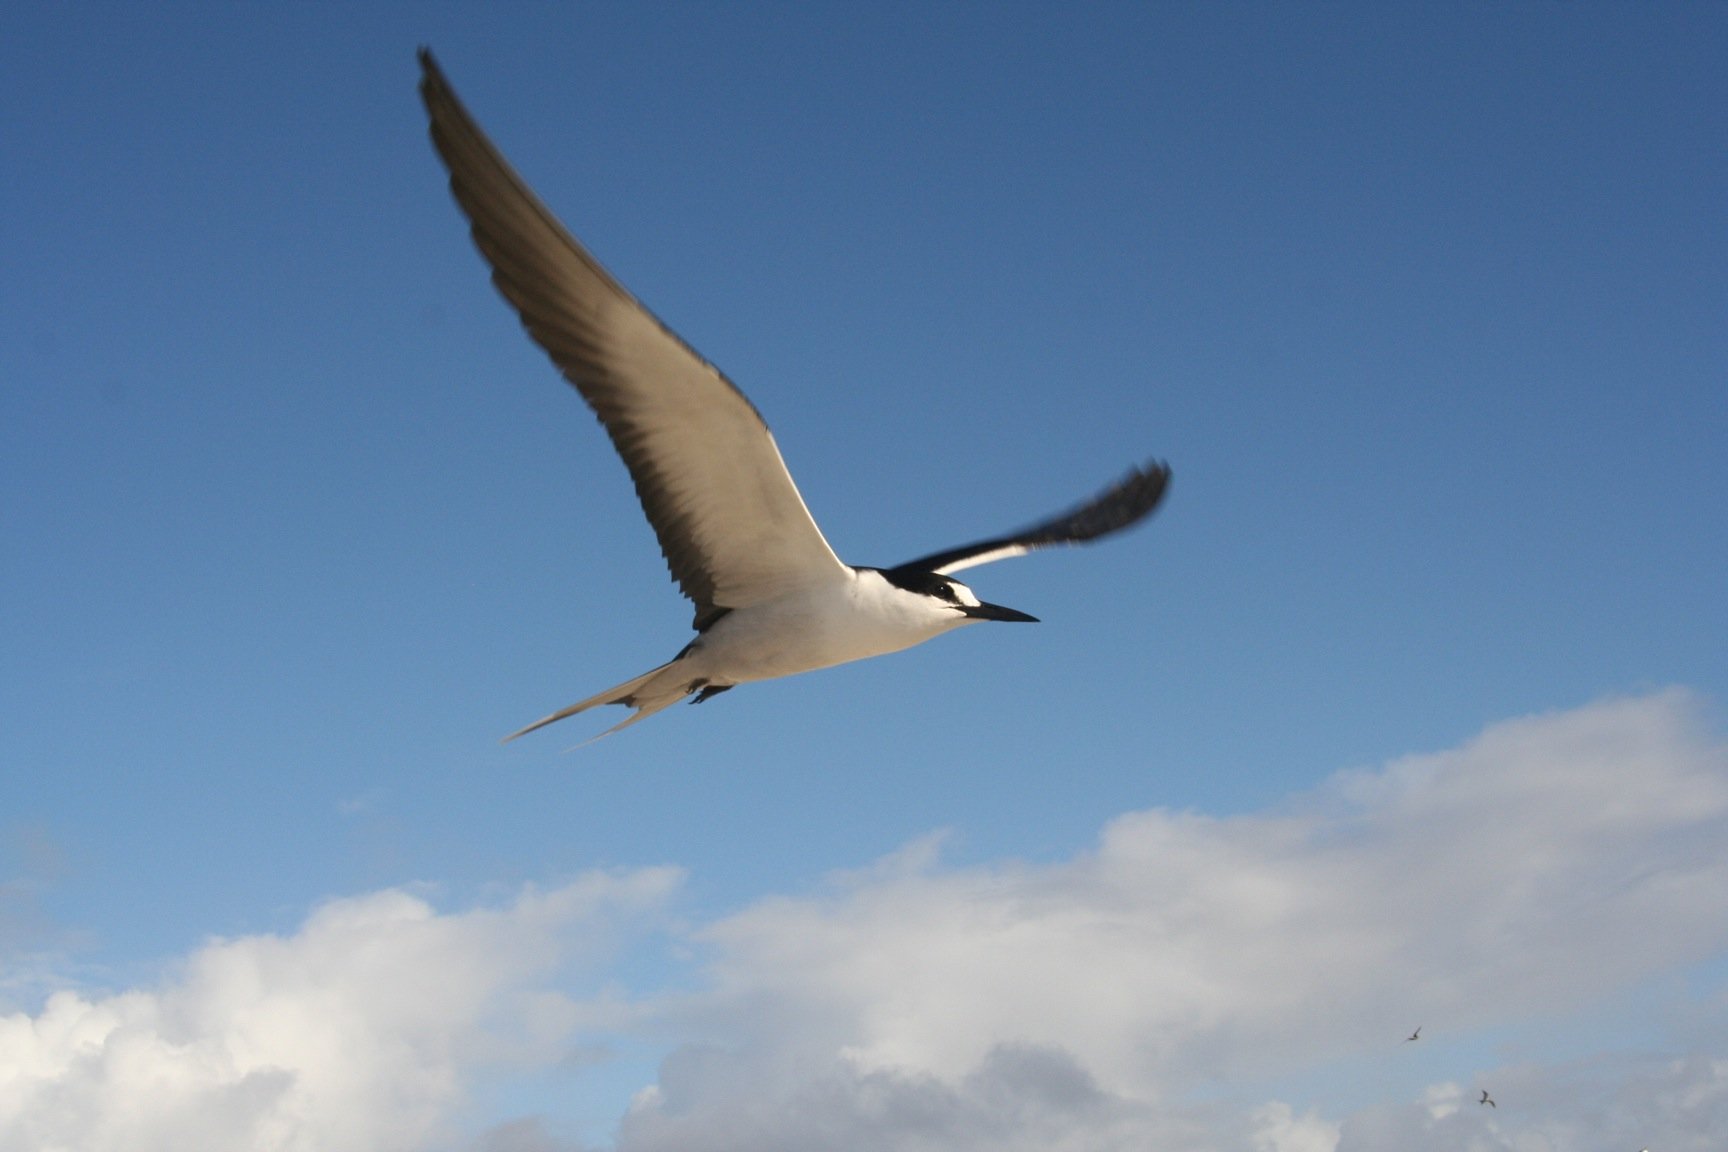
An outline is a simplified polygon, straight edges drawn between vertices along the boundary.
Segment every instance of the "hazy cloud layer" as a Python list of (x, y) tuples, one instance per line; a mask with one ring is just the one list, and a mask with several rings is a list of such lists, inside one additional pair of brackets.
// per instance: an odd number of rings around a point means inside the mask
[(1473, 1088), (1448, 1082), (1431, 1086), (1422, 1100), (1382, 1105), (1346, 1118), (1336, 1152), (1381, 1152), (1384, 1148), (1412, 1152), (1455, 1152), (1458, 1148), (1497, 1152), (1576, 1152), (1648, 1148), (1662, 1152), (1712, 1152), (1723, 1147), (1728, 1127), (1728, 1060), (1698, 1057), (1598, 1056), (1555, 1068), (1507, 1068), (1495, 1073), (1496, 1094), (1516, 1107), (1482, 1107)]
[[(1390, 1048), (1414, 1022), (1451, 1037), (1530, 1020), (1582, 1018), (1607, 998), (1728, 948), (1728, 754), (1681, 691), (1498, 724), (1460, 749), (1339, 776), (1277, 810), (1229, 819), (1158, 810), (1125, 814), (1106, 827), (1095, 849), (1058, 864), (944, 867), (937, 836), (835, 881), (820, 898), (770, 898), (691, 934), (702, 963), (699, 994), (631, 1002), (592, 994), (608, 975), (597, 944), (654, 916), (678, 889), (673, 869), (591, 877), (496, 908), (444, 914), (398, 890), (325, 905), (296, 934), (213, 942), (160, 987), (106, 995), (62, 991), (37, 1012), (0, 1019), (0, 1148), (430, 1149), (448, 1147), (467, 1084), (487, 1068), (548, 1065), (593, 1032), (638, 1029), (685, 1040), (621, 1119), (619, 1152), (1100, 1150), (1339, 1152), (1372, 1149), (1698, 1149), (1728, 1146), (1728, 1045), (1721, 1003), (1693, 1003), (1690, 1051), (1589, 1054), (1563, 1066), (1472, 1069), (1368, 1108), (1291, 1107), (1274, 1089), (1247, 1101), (1234, 1084), (1272, 1084)], [(538, 1118), (505, 1118), (467, 1146), (521, 1152), (565, 1147)], [(1492, 1071), (1499, 1109), (1476, 1106), (1469, 1076)]]

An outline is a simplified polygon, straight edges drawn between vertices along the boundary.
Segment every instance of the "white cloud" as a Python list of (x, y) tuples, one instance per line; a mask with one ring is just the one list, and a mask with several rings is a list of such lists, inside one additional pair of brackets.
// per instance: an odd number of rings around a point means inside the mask
[[(1225, 818), (1153, 809), (1112, 820), (1092, 850), (1060, 863), (947, 867), (932, 836), (807, 898), (771, 898), (691, 933), (701, 964), (698, 992), (652, 999), (571, 993), (570, 961), (605, 957), (584, 949), (662, 908), (679, 880), (669, 869), (589, 878), (497, 908), (442, 914), (400, 890), (327, 904), (294, 935), (214, 941), (161, 986), (104, 996), (62, 991), (38, 1012), (0, 1019), (0, 1150), (189, 1148), (546, 1151), (573, 1147), (552, 1118), (497, 1116), (465, 1145), (457, 1134), (465, 1092), (487, 1069), (579, 1068), (606, 1032), (685, 1041), (622, 1117), (618, 1152), (1116, 1152), (1344, 1152), (1388, 1148), (1593, 1152), (1598, 1148), (1717, 1149), (1728, 1145), (1728, 1041), (1722, 1007), (1672, 994), (1691, 1014), (1692, 1054), (1608, 1054), (1554, 1066), (1464, 1067), (1409, 1081), (1371, 1107), (1326, 1105), (1326, 1069), (1381, 1053), (1427, 1061), (1451, 1040), (1523, 1023), (1580, 1020), (1610, 997), (1717, 955), (1728, 945), (1728, 751), (1705, 731), (1696, 700), (1672, 691), (1497, 725), (1460, 749), (1341, 775), (1275, 811)], [(1488, 1083), (1502, 1107), (1476, 1107), (1474, 1089)], [(1399, 1042), (1420, 1021), (1424, 1041), (1405, 1050)], [(605, 970), (589, 967), (582, 987), (603, 985)]]
[(527, 890), (508, 906), (440, 916), (424, 900), (398, 889), (330, 903), (317, 910), (293, 937), (253, 936), (212, 942), (193, 954), (176, 977), (158, 988), (103, 996), (61, 990), (37, 1013), (0, 1018), (0, 1149), (133, 1152), (195, 1148), (297, 1152), (385, 1152), (428, 1147), (461, 1103), (466, 1077), (502, 1060), (555, 1061), (562, 1039), (581, 1026), (604, 1026), (627, 1011), (603, 1000), (580, 1002), (544, 991), (548, 977), (613, 934), (613, 922), (652, 911), (679, 882), (677, 872), (660, 868), (618, 876), (593, 874), (551, 891)]
[(862, 1065), (958, 1076), (1000, 1043), (1062, 1046), (1113, 1088), (1287, 1068), (1372, 1044), (1420, 1019), (1464, 1028), (1566, 1007), (1720, 948), (1728, 939), (1728, 773), (1723, 750), (1702, 738), (1684, 695), (1671, 693), (1499, 725), (1459, 751), (1408, 759), (1382, 772), (1345, 774), (1282, 812), (1220, 819), (1155, 809), (1113, 820), (1095, 851), (1058, 866), (1001, 865), (941, 871), (921, 845), (912, 864), (844, 878), (827, 899), (769, 900), (710, 928), (719, 997), (757, 1018), (763, 1003), (829, 1045), (844, 1044)]
[[(1673, 692), (1500, 724), (1457, 751), (1406, 759), (1380, 771), (1346, 773), (1280, 811), (1223, 819), (1155, 809), (1113, 820), (1094, 851), (1064, 863), (941, 869), (927, 842), (869, 871), (839, 878), (827, 897), (766, 900), (703, 933), (715, 950), (712, 994), (684, 1008), (689, 1025), (728, 1043), (722, 1054), (684, 1053), (625, 1126), (625, 1149), (774, 1147), (780, 1129), (824, 1134), (824, 1148), (1003, 1147), (978, 1096), (1004, 1052), (1035, 1052), (1091, 1089), (1038, 1112), (1088, 1134), (1080, 1147), (1115, 1147), (1097, 1124), (1174, 1147), (1326, 1151), (1339, 1139), (1336, 1123), (1269, 1102), (1247, 1119), (1208, 1113), (1191, 1102), (1218, 1083), (1305, 1073), (1336, 1059), (1384, 1049), (1416, 1021), (1452, 1033), (1578, 1010), (1641, 979), (1712, 955), (1728, 944), (1728, 754), (1706, 737), (1689, 696)], [(885, 1138), (884, 1116), (898, 1117), (900, 1135)]]

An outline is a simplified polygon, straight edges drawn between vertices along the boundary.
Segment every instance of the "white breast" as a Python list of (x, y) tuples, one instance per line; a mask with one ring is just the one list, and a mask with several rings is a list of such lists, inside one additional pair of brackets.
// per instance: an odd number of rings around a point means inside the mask
[(906, 649), (972, 621), (954, 609), (892, 585), (874, 570), (856, 571), (851, 579), (798, 590), (774, 600), (731, 612), (708, 630), (691, 650), (692, 669), (718, 682), (739, 683), (785, 676)]

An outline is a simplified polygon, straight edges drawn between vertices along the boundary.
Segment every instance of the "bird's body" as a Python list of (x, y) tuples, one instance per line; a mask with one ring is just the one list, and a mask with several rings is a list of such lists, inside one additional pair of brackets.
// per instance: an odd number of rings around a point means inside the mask
[(693, 672), (717, 683), (735, 684), (770, 679), (899, 651), (978, 619), (963, 612), (984, 607), (975, 596), (963, 597), (963, 586), (955, 582), (957, 607), (894, 585), (878, 569), (850, 567), (838, 580), (809, 584), (746, 610), (726, 614), (693, 642), (683, 660)]
[(954, 581), (959, 608), (941, 605), (928, 596), (895, 586), (876, 568), (848, 568), (839, 580), (811, 583), (744, 610), (725, 613), (668, 664), (544, 718), (512, 735), (520, 735), (603, 703), (624, 703), (638, 710), (619, 729), (694, 694), (704, 699), (739, 684), (778, 678), (903, 650), (978, 619), (1031, 619), (1010, 610), (984, 604)]
[(966, 617), (938, 610), (926, 597), (895, 588), (874, 569), (848, 569), (839, 579), (808, 584), (747, 610), (728, 613), (694, 641), (684, 659), (692, 672), (720, 683), (736, 684), (776, 678), (902, 650), (966, 622)]
[(735, 686), (899, 651), (979, 620), (1032, 621), (1027, 614), (985, 603), (950, 574), (965, 568), (1051, 546), (1084, 542), (1118, 531), (1146, 517), (1161, 501), (1170, 473), (1162, 464), (1147, 465), (1082, 506), (1015, 533), (883, 569), (847, 565), (834, 554), (804, 504), (764, 421), (741, 391), (643, 307), (570, 235), (515, 173), (460, 104), (429, 52), (421, 50), (422, 92), (435, 147), (449, 169), (452, 193), (470, 220), (474, 242), (493, 269), (493, 282), (520, 314), (523, 325), (595, 411), (627, 467), (674, 578), (694, 604), (697, 637), (670, 662), (525, 727), (515, 736), (604, 703), (636, 709), (614, 732), (689, 696), (701, 700)]

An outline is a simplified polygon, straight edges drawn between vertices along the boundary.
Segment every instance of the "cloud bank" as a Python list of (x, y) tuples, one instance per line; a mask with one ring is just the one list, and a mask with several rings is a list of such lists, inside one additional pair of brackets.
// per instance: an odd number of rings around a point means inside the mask
[(325, 904), (291, 937), (262, 935), (212, 942), (194, 952), (162, 986), (97, 997), (68, 989), (53, 994), (38, 1013), (0, 1018), (0, 1149), (141, 1152), (198, 1149), (388, 1152), (441, 1146), (468, 1079), (492, 1064), (557, 1059), (563, 1038), (581, 1028), (604, 1026), (629, 1013), (626, 1006), (601, 998), (578, 1002), (549, 983), (623, 927), (655, 909), (680, 880), (674, 869), (650, 869), (623, 876), (592, 874), (552, 891), (527, 890), (507, 906), (440, 916), (425, 900), (397, 889)]
[[(329, 903), (292, 936), (213, 941), (161, 987), (105, 995), (61, 991), (36, 1012), (0, 1020), (0, 1148), (430, 1149), (462, 1146), (456, 1126), (467, 1085), (486, 1068), (550, 1062), (588, 1034), (625, 1029), (672, 1040), (657, 1082), (637, 1093), (615, 1134), (618, 1152), (1114, 1149), (1274, 1152), (1465, 1148), (1584, 1152), (1599, 1148), (1717, 1149), (1728, 1142), (1728, 1015), (1719, 999), (1674, 1002), (1692, 1015), (1691, 1036), (1662, 1053), (1580, 1051), (1563, 1064), (1462, 1068), (1392, 1098), (1333, 1107), (1315, 1087), (1328, 1067), (1388, 1052), (1419, 1022), (1429, 1045), (1524, 1023), (1575, 1022), (1629, 989), (1722, 955), (1728, 946), (1728, 752), (1685, 692), (1672, 691), (1495, 725), (1461, 748), (1340, 775), (1272, 811), (1222, 818), (1156, 809), (1112, 820), (1091, 850), (1059, 863), (948, 867), (933, 836), (804, 898), (767, 897), (738, 914), (687, 930), (696, 993), (595, 995), (609, 974), (590, 942), (660, 923), (680, 880), (670, 868), (588, 878), (496, 908), (443, 914), (403, 891)], [(560, 1146), (535, 1117), (503, 1117), (466, 1146), (538, 1152)], [(1491, 1070), (1500, 1109), (1476, 1107), (1471, 1076)]]
[[(1016, 1115), (988, 1102), (1005, 1098), (1072, 1136), (1069, 1144), (1028, 1124), (1009, 1124), (1029, 1147), (1329, 1150), (1345, 1135), (1328, 1122), (1271, 1101), (1246, 1115), (1222, 1115), (1192, 1103), (1239, 1077), (1262, 1081), (1392, 1046), (1418, 1021), (1450, 1034), (1572, 1013), (1636, 982), (1717, 955), (1728, 941), (1728, 752), (1707, 737), (1691, 698), (1672, 692), (1500, 724), (1460, 749), (1339, 776), (1279, 811), (1224, 819), (1159, 810), (1127, 814), (1107, 826), (1095, 851), (1061, 864), (942, 869), (930, 842), (838, 882), (825, 899), (771, 899), (704, 931), (716, 951), (712, 994), (690, 1008), (694, 1021), (765, 1061), (749, 1092), (737, 1060), (684, 1054), (624, 1125), (627, 1149), (796, 1148), (777, 1134), (812, 1109), (832, 1124), (825, 1147), (1022, 1147), (987, 1121)], [(879, 1125), (914, 1126), (922, 1135), (882, 1139)], [(1468, 1109), (1456, 1123), (1488, 1128)]]

